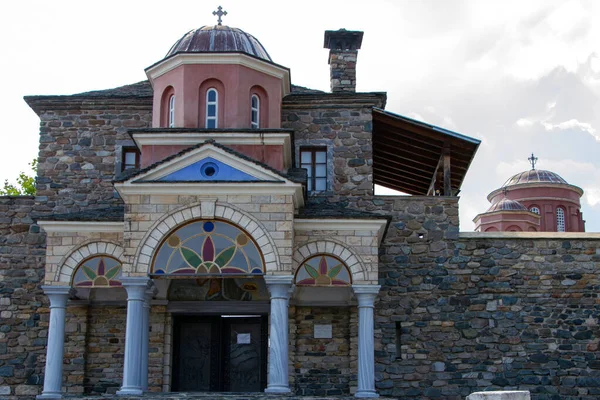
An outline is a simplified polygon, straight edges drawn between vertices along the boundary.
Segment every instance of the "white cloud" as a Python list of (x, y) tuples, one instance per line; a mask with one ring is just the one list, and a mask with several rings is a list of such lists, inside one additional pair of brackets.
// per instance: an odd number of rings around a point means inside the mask
[(581, 122), (576, 119), (569, 119), (571, 120), (561, 122), (557, 124), (553, 124), (549, 122), (545, 121), (540, 122), (547, 131), (559, 130), (578, 129), (588, 133), (594, 137), (598, 141), (600, 141), (600, 135), (596, 135), (596, 129), (594, 129), (590, 123), (585, 122)]
[(593, 207), (600, 204), (600, 187), (587, 187), (583, 190), (585, 191), (584, 198), (587, 204)]
[(529, 127), (533, 125), (534, 123), (534, 122), (527, 118), (521, 118), (517, 120), (516, 123), (519, 127)]

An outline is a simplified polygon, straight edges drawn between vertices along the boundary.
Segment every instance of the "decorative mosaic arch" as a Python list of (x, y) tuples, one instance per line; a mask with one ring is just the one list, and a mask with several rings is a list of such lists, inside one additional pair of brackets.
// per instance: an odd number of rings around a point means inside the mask
[(352, 283), (351, 273), (343, 261), (329, 254), (319, 254), (310, 257), (304, 261), (296, 271), (295, 282), (296, 286), (350, 286)]
[(150, 272), (155, 275), (248, 275), (264, 275), (264, 261), (260, 250), (250, 235), (237, 226), (223, 220), (213, 219), (211, 220), (197, 220), (180, 226), (169, 234), (162, 242), (155, 254)]
[(121, 260), (125, 250), (119, 244), (112, 242), (95, 240), (93, 241), (87, 241), (81, 244), (74, 250), (67, 255), (61, 262), (55, 276), (54, 281), (70, 285), (73, 280), (73, 276), (75, 271), (81, 262), (94, 256), (107, 256), (117, 260)]
[[(364, 281), (367, 277), (367, 271), (359, 255), (343, 243), (330, 239), (322, 239), (308, 242), (301, 245), (294, 252), (293, 260), (294, 262), (294, 270), (297, 271), (297, 277), (299, 272), (299, 268), (304, 268), (304, 264), (316, 256), (323, 255), (332, 255), (334, 259), (337, 259), (343, 263), (351, 275), (351, 282)], [(336, 267), (333, 264), (331, 268)]]
[(212, 199), (207, 199), (198, 203), (186, 205), (167, 214), (157, 221), (142, 240), (138, 248), (133, 264), (135, 273), (151, 273), (152, 261), (154, 255), (164, 238), (180, 226), (193, 221), (203, 219), (218, 219), (226, 221), (241, 228), (250, 235), (262, 253), (264, 262), (264, 273), (274, 272), (279, 269), (279, 257), (275, 243), (260, 221), (256, 220), (253, 216), (228, 204), (221, 204)]
[(98, 288), (104, 288), (121, 287), (121, 273), (122, 263), (115, 258), (103, 255), (97, 255), (83, 260), (75, 270), (72, 281), (72, 287)]

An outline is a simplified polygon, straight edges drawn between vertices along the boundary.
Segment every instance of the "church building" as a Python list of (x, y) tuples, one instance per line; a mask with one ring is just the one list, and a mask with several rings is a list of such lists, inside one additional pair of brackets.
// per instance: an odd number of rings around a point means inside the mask
[[(429, 399), (460, 399), (477, 390), (525, 389), (536, 399), (592, 399), (600, 393), (599, 317), (600, 235), (573, 233), (584, 229), (570, 207), (564, 236), (522, 236), (459, 232), (458, 193), (481, 141), (385, 110), (385, 92), (356, 92), (356, 63), (364, 32), (341, 29), (324, 33), (324, 47), (329, 49), (330, 93), (293, 85), (288, 67), (277, 64), (257, 38), (240, 29), (223, 25), (220, 6), (217, 23), (187, 32), (158, 61), (145, 69), (148, 80), (121, 87), (63, 96), (27, 96), (25, 100), (41, 119), (36, 197), (0, 197), (0, 397), (58, 399), (67, 396), (108, 394), (139, 396), (157, 392), (221, 392)], [(550, 228), (547, 205), (535, 203), (540, 212), (526, 211), (530, 226)], [(374, 184), (403, 192), (405, 196), (375, 196)], [(498, 194), (512, 200), (522, 182), (512, 182)], [(579, 189), (560, 181), (560, 187), (582, 195)]]

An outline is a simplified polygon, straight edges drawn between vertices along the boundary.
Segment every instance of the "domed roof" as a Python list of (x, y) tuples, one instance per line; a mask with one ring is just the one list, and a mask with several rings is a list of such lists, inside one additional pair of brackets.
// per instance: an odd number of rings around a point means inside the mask
[(517, 174), (508, 179), (502, 186), (503, 187), (521, 184), (534, 183), (549, 183), (568, 184), (565, 180), (557, 174), (551, 171), (543, 170), (532, 169)]
[(504, 197), (503, 199), (491, 205), (491, 207), (485, 212), (506, 211), (529, 211), (524, 205), (517, 201), (508, 199)]
[(212, 26), (204, 26), (188, 32), (171, 47), (165, 58), (178, 53), (229, 52), (239, 52), (244, 53), (272, 62), (271, 58), (260, 42), (253, 36), (239, 29), (223, 25), (216, 25)]

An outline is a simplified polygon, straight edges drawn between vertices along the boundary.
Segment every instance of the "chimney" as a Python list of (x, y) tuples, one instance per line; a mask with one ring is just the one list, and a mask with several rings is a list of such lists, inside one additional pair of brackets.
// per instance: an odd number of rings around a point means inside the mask
[(324, 48), (330, 49), (329, 58), (328, 62), (330, 66), (330, 84), (332, 93), (349, 92), (356, 92), (356, 69), (357, 53), (361, 46), (364, 32), (360, 31), (349, 31), (345, 29), (341, 29), (336, 31), (325, 31), (324, 44)]

